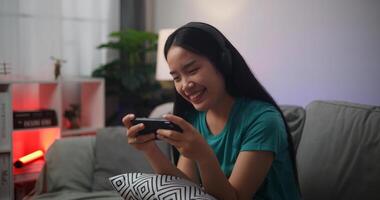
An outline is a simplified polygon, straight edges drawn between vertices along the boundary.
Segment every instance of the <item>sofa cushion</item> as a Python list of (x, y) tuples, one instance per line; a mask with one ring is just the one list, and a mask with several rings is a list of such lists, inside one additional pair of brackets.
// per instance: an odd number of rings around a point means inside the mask
[(300, 184), (304, 199), (380, 199), (379, 187), (380, 183), (380, 114), (379, 107), (340, 102), (313, 101), (306, 108), (306, 119), (302, 136), (298, 149), (297, 158)]
[(122, 200), (122, 199), (119, 194), (115, 191), (106, 191), (90, 192), (86, 192), (66, 191), (61, 191), (57, 192), (54, 192), (42, 194), (32, 198), (30, 199), (37, 200)]
[(293, 143), (295, 152), (297, 152), (297, 149), (301, 138), (306, 115), (304, 108), (300, 107), (301, 106), (287, 105), (281, 105), (280, 108), (282, 111), (289, 129), (291, 135), (293, 140)]
[(119, 192), (122, 197), (127, 200), (133, 199), (146, 200), (163, 200), (167, 199), (174, 200), (194, 200), (198, 199), (207, 200), (215, 200), (215, 198), (207, 193), (198, 185), (185, 179), (173, 176), (141, 173), (128, 173), (115, 176), (110, 178), (110, 181), (115, 190)]
[[(96, 134), (95, 155), (96, 155), (95, 160), (94, 181), (92, 187), (93, 191), (110, 190), (114, 190), (108, 179), (109, 177), (128, 172), (140, 172), (149, 173), (153, 172), (149, 164), (142, 153), (127, 143), (126, 133), (126, 129), (120, 126), (118, 127), (109, 127), (98, 130)], [(171, 159), (171, 150), (169, 145), (161, 141), (157, 141), (158, 145), (165, 154)]]
[(47, 192), (52, 192), (64, 190), (87, 192), (91, 191), (94, 160), (94, 151), (95, 138), (93, 137), (87, 136), (83, 137), (63, 138), (55, 141), (49, 149), (45, 157), (46, 161), (44, 170), (45, 170), (46, 179), (44, 185), (47, 185)]

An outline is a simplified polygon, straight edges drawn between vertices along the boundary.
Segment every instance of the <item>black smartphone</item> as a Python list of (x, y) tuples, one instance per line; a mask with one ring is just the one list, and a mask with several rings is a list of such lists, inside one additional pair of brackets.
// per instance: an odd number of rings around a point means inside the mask
[(142, 134), (156, 133), (157, 129), (165, 129), (172, 130), (180, 132), (182, 132), (182, 129), (177, 125), (165, 119), (161, 118), (135, 118), (135, 119), (131, 121), (133, 125), (140, 124), (138, 123), (143, 123), (145, 128), (138, 133), (139, 135)]

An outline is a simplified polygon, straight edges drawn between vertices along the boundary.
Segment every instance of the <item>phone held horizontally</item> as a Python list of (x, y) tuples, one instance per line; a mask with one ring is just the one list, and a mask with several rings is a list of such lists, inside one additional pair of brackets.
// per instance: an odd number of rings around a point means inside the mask
[(140, 123), (143, 123), (145, 128), (138, 133), (139, 135), (152, 133), (156, 133), (157, 129), (162, 129), (173, 130), (178, 132), (182, 132), (182, 129), (177, 125), (165, 119), (161, 118), (135, 118), (135, 119), (131, 121), (133, 125), (136, 125)]

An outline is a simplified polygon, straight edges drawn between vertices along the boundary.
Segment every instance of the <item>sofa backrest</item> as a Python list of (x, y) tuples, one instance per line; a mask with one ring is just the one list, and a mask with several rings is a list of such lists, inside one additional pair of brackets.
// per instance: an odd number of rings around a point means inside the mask
[(379, 107), (340, 102), (314, 101), (309, 104), (306, 108), (306, 119), (300, 143), (298, 147), (297, 158), (300, 185), (303, 196), (305, 200), (321, 199), (325, 200), (336, 199), (380, 199), (380, 194), (379, 190), (380, 182), (380, 111)]

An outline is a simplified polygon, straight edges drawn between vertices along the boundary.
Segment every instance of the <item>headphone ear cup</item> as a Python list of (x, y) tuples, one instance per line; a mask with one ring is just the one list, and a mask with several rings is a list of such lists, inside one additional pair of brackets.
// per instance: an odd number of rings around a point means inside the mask
[(220, 54), (221, 63), (227, 76), (231, 71), (232, 73), (232, 56), (229, 49), (226, 46), (225, 39), (223, 35), (215, 28), (207, 24), (202, 23), (198, 22), (191, 22), (176, 30), (177, 31), (183, 28), (191, 28), (198, 29), (202, 31), (206, 32), (213, 36), (221, 49), (221, 56)]

